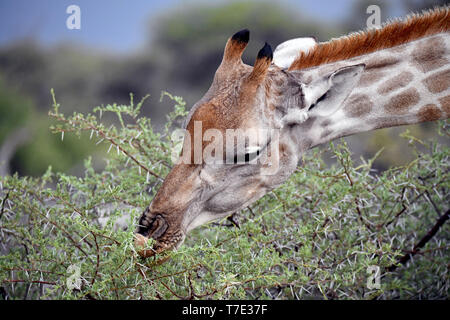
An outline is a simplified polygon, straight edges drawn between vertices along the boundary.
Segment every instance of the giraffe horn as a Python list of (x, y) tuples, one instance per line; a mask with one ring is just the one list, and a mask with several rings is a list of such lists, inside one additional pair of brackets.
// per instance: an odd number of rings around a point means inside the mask
[(249, 41), (249, 35), (250, 33), (248, 29), (244, 29), (234, 34), (231, 38), (229, 38), (225, 47), (223, 59), (221, 64), (227, 66), (238, 63), (242, 63), (241, 57)]
[(262, 49), (258, 53), (254, 66), (253, 70), (249, 76), (249, 82), (256, 82), (257, 84), (261, 83), (264, 79), (266, 75), (270, 65), (273, 59), (273, 52), (271, 46), (266, 42)]

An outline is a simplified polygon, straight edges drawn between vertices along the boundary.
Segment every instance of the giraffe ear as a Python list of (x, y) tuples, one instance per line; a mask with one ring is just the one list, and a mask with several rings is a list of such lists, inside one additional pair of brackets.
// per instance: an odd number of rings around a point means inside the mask
[(349, 96), (353, 89), (358, 83), (365, 67), (365, 63), (341, 68), (330, 74), (304, 87), (305, 101), (309, 116), (320, 116), (325, 117), (332, 114), (342, 107), (344, 101)]

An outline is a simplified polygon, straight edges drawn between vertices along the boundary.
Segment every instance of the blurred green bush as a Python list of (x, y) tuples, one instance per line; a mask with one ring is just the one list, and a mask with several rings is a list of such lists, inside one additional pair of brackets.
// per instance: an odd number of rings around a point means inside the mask
[(31, 100), (24, 97), (20, 95), (17, 91), (9, 90), (6, 88), (4, 79), (0, 78), (0, 146), (2, 145), (8, 135), (17, 127), (24, 126), (29, 119), (33, 109)]
[(87, 155), (97, 150), (96, 156), (105, 151), (94, 147), (96, 146), (86, 135), (77, 137), (73, 136), (69, 136), (62, 140), (60, 136), (53, 135), (48, 127), (55, 121), (48, 118), (48, 116), (38, 111), (32, 99), (7, 85), (4, 80), (0, 79), (0, 147), (18, 134), (17, 130), (22, 128), (26, 129), (26, 136), (23, 142), (19, 144), (13, 154), (9, 164), (11, 173), (19, 172), (22, 175), (38, 176), (43, 174), (50, 164), (55, 170), (62, 171), (72, 170), (73, 174), (77, 172), (77, 167)]

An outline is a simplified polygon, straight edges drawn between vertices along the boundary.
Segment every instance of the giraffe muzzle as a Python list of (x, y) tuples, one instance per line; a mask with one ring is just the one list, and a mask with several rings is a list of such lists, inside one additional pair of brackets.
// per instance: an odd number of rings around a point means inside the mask
[(165, 218), (160, 214), (158, 214), (153, 217), (148, 217), (148, 215), (144, 213), (139, 222), (139, 227), (137, 233), (143, 236), (148, 238), (150, 237), (157, 240), (164, 235), (169, 226)]
[[(139, 255), (144, 258), (153, 256), (166, 250), (169, 250), (177, 246), (185, 238), (178, 232), (168, 231), (170, 226), (165, 217), (160, 213), (150, 214), (148, 208), (139, 220), (139, 225), (135, 235), (135, 239), (134, 243)], [(156, 241), (150, 249), (147, 243), (150, 237)]]

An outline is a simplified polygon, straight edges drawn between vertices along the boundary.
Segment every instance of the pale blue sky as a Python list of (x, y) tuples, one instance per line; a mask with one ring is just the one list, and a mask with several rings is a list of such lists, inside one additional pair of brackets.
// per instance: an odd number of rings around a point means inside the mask
[[(146, 25), (151, 17), (155, 17), (170, 8), (182, 6), (199, 1), (167, 0), (28, 0), (0, 0), (0, 46), (25, 37), (32, 38), (45, 45), (52, 45), (62, 42), (77, 42), (87, 46), (100, 48), (115, 52), (126, 52), (138, 48), (143, 42), (146, 36)], [(284, 0), (284, 2), (294, 7), (306, 16), (312, 16), (324, 21), (340, 21), (350, 14), (352, 5), (356, 0)], [(68, 16), (65, 9), (72, 4), (80, 5), (82, 17), (82, 30), (68, 30), (65, 23)], [(394, 15), (402, 13), (401, 8), (394, 3), (389, 14)], [(208, 3), (215, 1), (204, 1)]]

